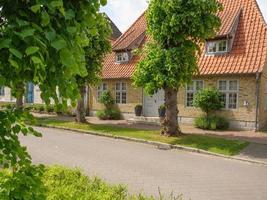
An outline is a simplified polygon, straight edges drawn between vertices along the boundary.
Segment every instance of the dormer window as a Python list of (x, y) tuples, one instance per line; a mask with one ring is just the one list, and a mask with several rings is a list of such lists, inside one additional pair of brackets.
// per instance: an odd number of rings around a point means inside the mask
[(207, 54), (211, 54), (224, 53), (228, 52), (228, 44), (227, 40), (218, 40), (216, 41), (207, 41), (206, 50)]
[(122, 63), (129, 62), (130, 58), (130, 53), (128, 52), (117, 52), (116, 55), (116, 63)]

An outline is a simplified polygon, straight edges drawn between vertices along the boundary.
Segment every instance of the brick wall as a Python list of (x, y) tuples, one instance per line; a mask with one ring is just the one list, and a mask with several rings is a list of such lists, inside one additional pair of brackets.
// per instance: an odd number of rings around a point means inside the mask
[(259, 129), (263, 129), (267, 127), (267, 60), (266, 58), (266, 63), (265, 67), (264, 67), (261, 75), (260, 84), (260, 91), (259, 108)]

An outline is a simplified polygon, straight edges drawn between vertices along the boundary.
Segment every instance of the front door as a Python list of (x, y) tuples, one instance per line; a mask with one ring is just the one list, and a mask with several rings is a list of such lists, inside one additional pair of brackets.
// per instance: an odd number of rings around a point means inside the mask
[(158, 117), (158, 108), (165, 103), (164, 90), (160, 90), (152, 96), (146, 95), (145, 94), (144, 101), (144, 116), (149, 117)]
[(30, 103), (30, 104), (34, 103), (34, 87), (33, 83), (29, 83), (27, 84), (26, 95), (26, 103)]

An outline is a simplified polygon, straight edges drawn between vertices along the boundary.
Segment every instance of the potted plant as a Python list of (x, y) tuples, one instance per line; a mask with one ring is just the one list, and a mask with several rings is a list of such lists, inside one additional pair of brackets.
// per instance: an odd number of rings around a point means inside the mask
[(165, 105), (161, 105), (158, 109), (159, 116), (160, 118), (164, 118), (166, 113), (166, 106)]
[(142, 105), (136, 105), (135, 108), (135, 116), (141, 116), (142, 114)]

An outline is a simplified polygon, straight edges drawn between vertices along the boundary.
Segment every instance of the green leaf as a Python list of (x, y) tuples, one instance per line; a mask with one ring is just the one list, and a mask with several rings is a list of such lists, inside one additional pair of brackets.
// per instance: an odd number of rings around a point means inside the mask
[(62, 0), (57, 0), (59, 1), (53, 1), (49, 4), (54, 8), (56, 8), (63, 7), (63, 3)]
[(22, 59), (23, 56), (21, 52), (13, 48), (11, 48), (9, 49), (10, 53), (11, 53), (15, 56), (20, 59)]
[(51, 44), (53, 48), (57, 49), (55, 50), (60, 50), (66, 47), (67, 45), (66, 41), (63, 39), (59, 39), (57, 40), (52, 42), (52, 44)]
[(25, 53), (26, 53), (27, 56), (31, 55), (39, 51), (39, 47), (33, 46), (27, 48)]
[(33, 6), (32, 5), (31, 10), (32, 12), (36, 13), (40, 10), (41, 6), (40, 4), (37, 4)]
[(25, 37), (33, 36), (35, 31), (35, 29), (27, 28), (29, 29), (25, 29), (20, 33), (18, 34), (23, 38), (27, 38)]
[(47, 26), (50, 22), (50, 18), (47, 12), (42, 12), (42, 17), (41, 15), (42, 21), (43, 22), (41, 22), (43, 26)]
[(77, 30), (77, 28), (73, 26), (69, 27), (67, 27), (67, 32), (68, 32), (72, 34), (76, 32)]
[(5, 39), (1, 41), (0, 44), (0, 49), (7, 48), (9, 48), (11, 43), (11, 40), (9, 39)]
[(14, 60), (10, 59), (8, 60), (11, 65), (12, 66), (16, 68), (17, 70), (19, 67), (19, 66), (17, 62)]
[(61, 50), (60, 53), (61, 63), (66, 66), (69, 67), (74, 67), (75, 65), (76, 64), (72, 54), (67, 48), (65, 48)]
[(45, 35), (46, 39), (50, 40), (48, 41), (53, 41), (55, 38), (56, 37), (56, 33), (51, 31), (49, 32), (45, 32)]
[(100, 4), (103, 6), (105, 6), (107, 4), (107, 0), (100, 0)]
[(68, 20), (73, 19), (75, 16), (75, 12), (71, 9), (70, 9), (66, 11), (65, 14), (65, 19)]
[(31, 59), (32, 60), (34, 64), (42, 64), (42, 63), (41, 59), (35, 56), (32, 56)]

